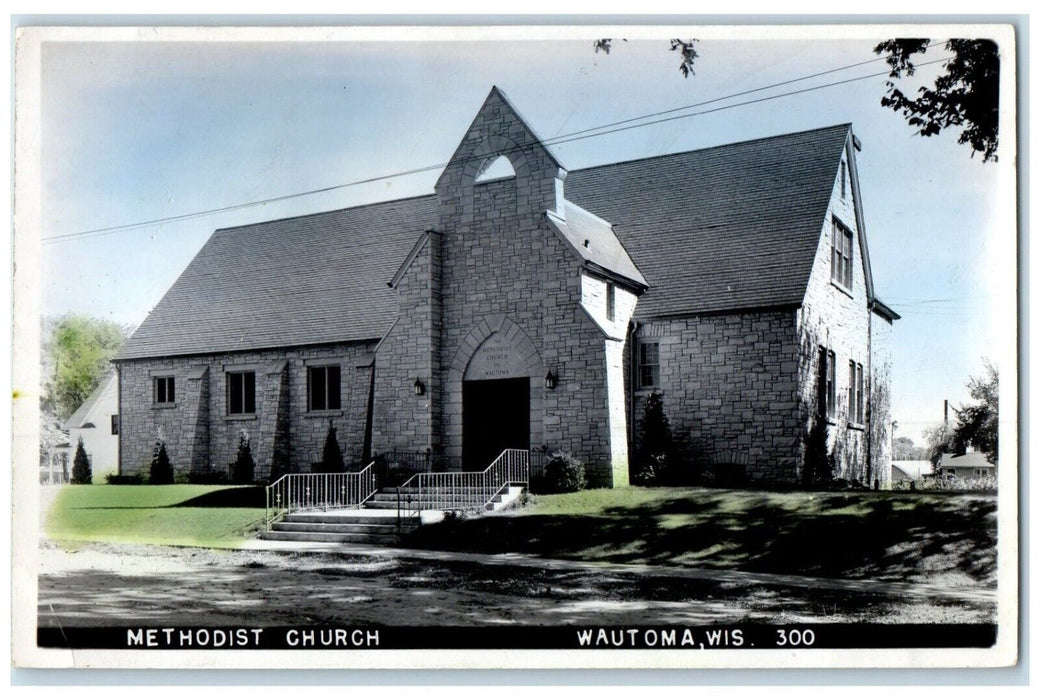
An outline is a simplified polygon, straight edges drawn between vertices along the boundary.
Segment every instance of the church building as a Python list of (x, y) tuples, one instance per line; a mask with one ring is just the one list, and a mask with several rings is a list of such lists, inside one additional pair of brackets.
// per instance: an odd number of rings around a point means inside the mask
[[(316, 470), (330, 425), (335, 428), (347, 464), (362, 466), (379, 454), (426, 454), (423, 468), (438, 471), (483, 469), (505, 448), (563, 450), (584, 461), (591, 487), (628, 484), (629, 466), (647, 396), (660, 394), (680, 462), (686, 470), (737, 469), (751, 483), (792, 483), (801, 480), (814, 422), (825, 421), (827, 446), (836, 476), (872, 484), (889, 472), (889, 341), (896, 314), (875, 297), (856, 164), (860, 144), (848, 124), (705, 149), (567, 171), (497, 87), (492, 89), (429, 195), (217, 230), (118, 355), (120, 473), (147, 475), (154, 443), (161, 438), (177, 474), (227, 473), (242, 436), (249, 438), (258, 476)], [(511, 176), (481, 177), (500, 158), (509, 162)]]

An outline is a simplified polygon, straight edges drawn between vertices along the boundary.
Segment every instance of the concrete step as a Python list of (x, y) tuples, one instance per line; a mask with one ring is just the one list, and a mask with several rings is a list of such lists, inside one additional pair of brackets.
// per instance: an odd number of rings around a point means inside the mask
[[(351, 534), (397, 535), (398, 531), (396, 524), (340, 524), (318, 523), (284, 522), (279, 522), (272, 525), (274, 531), (285, 532), (317, 532), (328, 533)], [(414, 529), (413, 525), (406, 529)]]
[(364, 544), (393, 545), (398, 544), (398, 537), (393, 535), (323, 532), (290, 532), (273, 530), (269, 532), (261, 533), (260, 539), (284, 541)]
[(397, 525), (397, 514), (388, 512), (373, 512), (369, 510), (361, 509), (349, 511), (308, 512), (299, 512), (286, 515), (280, 522), (315, 524), (325, 523), (330, 524), (389, 525)]

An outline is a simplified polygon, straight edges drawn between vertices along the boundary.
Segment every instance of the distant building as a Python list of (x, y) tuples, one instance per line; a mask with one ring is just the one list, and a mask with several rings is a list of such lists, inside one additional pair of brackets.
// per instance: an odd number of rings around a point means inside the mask
[[(809, 425), (824, 421), (836, 477), (875, 484), (889, 475), (890, 334), (897, 315), (875, 295), (855, 159), (860, 145), (849, 124), (568, 172), (499, 90), (493, 88), (429, 195), (219, 230), (207, 243), (117, 356), (122, 422), (120, 465), (122, 473), (146, 473), (156, 435), (163, 437), (176, 471), (227, 471), (242, 433), (250, 437), (258, 475), (311, 470), (331, 422), (337, 429), (347, 463), (362, 464), (378, 453), (424, 453), (432, 470), (483, 469), (505, 448), (565, 450), (586, 462), (590, 485), (628, 484), (630, 451), (648, 395), (660, 392), (683, 463), (694, 467), (734, 468), (756, 483), (797, 482), (804, 463)], [(512, 175), (488, 179), (481, 175), (504, 158)]]
[(974, 478), (995, 477), (997, 473), (996, 465), (989, 461), (985, 453), (974, 451), (970, 451), (962, 455), (955, 455), (951, 453), (944, 453), (940, 460), (938, 470), (939, 475), (955, 477), (963, 479)]
[(103, 474), (118, 472), (119, 438), (118, 381), (116, 373), (110, 373), (66, 422), (65, 427), (69, 434), (68, 449), (68, 469), (71, 470), (78, 444), (81, 437), (90, 462), (94, 481), (103, 483)]
[(933, 474), (933, 467), (930, 461), (926, 460), (893, 460), (891, 467), (891, 483), (894, 485), (900, 482), (911, 481), (918, 481)]

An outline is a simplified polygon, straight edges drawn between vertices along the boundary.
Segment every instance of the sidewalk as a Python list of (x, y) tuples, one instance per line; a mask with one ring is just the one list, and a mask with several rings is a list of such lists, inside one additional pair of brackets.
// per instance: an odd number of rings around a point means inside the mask
[(561, 571), (604, 571), (613, 573), (694, 580), (705, 580), (743, 585), (750, 584), (870, 593), (985, 602), (996, 602), (998, 593), (995, 589), (938, 586), (922, 583), (893, 582), (868, 579), (837, 579), (785, 574), (760, 573), (730, 570), (670, 566), (592, 562), (534, 557), (517, 553), (491, 554), (425, 550), (332, 543), (314, 543), (290, 542), (256, 539), (245, 543), (240, 549), (297, 552), (336, 553), (443, 562), (462, 562), (490, 565), (525, 567)]

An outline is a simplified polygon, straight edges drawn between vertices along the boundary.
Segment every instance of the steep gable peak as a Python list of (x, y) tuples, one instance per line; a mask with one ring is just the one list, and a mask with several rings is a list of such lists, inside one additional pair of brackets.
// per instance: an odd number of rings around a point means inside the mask
[(440, 225), (443, 230), (463, 229), (472, 224), (474, 214), (473, 193), (475, 180), (500, 157), (506, 158), (515, 174), (518, 214), (540, 215), (544, 211), (559, 211), (563, 204), (563, 182), (567, 172), (500, 89), (493, 86), (435, 185), (440, 207)]

